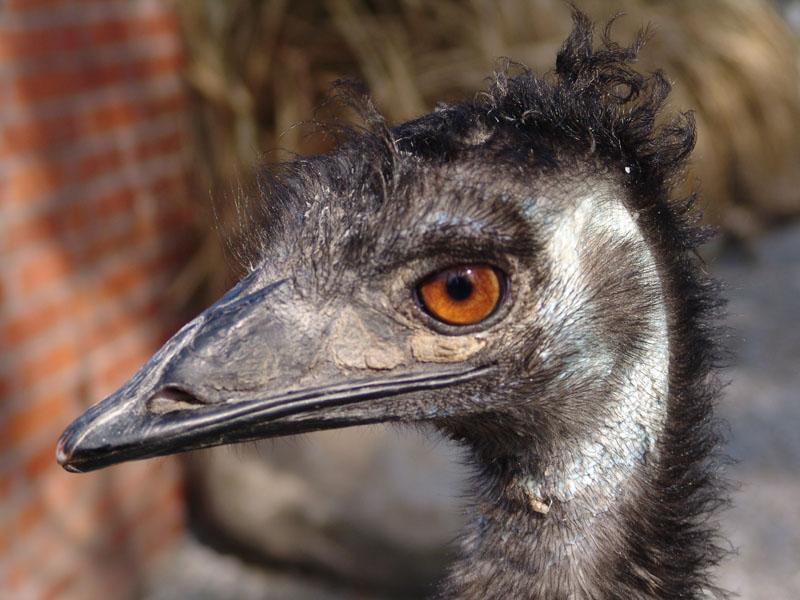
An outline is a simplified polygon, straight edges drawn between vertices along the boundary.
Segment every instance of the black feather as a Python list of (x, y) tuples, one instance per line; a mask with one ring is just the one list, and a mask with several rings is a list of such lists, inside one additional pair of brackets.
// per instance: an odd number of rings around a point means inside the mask
[[(540, 359), (529, 350), (553, 333), (532, 328), (520, 342), (508, 373), (534, 370), (536, 374), (492, 391), (504, 401), (461, 418), (439, 418), (435, 422), (445, 434), (470, 446), (476, 458), (474, 521), (461, 541), (460, 558), (439, 591), (442, 598), (547, 598), (687, 599), (717, 592), (709, 572), (723, 555), (716, 541), (712, 514), (725, 500), (725, 487), (720, 478), (720, 428), (712, 416), (718, 385), (714, 376), (718, 355), (715, 334), (720, 300), (693, 252), (709, 235), (692, 214), (694, 198), (675, 197), (696, 137), (693, 114), (662, 115), (670, 85), (663, 72), (641, 75), (632, 66), (647, 35), (644, 31), (629, 48), (612, 42), (608, 27), (595, 47), (593, 25), (585, 15), (575, 12), (573, 30), (557, 55), (555, 72), (542, 78), (512, 62), (495, 75), (490, 87), (470, 101), (443, 105), (416, 120), (390, 128), (361, 89), (342, 83), (338, 91), (361, 115), (363, 126), (345, 129), (346, 139), (336, 151), (264, 170), (259, 180), (262, 213), (249, 236), (251, 264), (297, 260), (297, 247), (311, 266), (317, 289), (343, 294), (344, 272), (386, 273), (397, 263), (432, 257), (444, 262), (508, 252), (534, 270), (541, 269), (540, 238), (505, 201), (527, 187), (534, 196), (550, 185), (561, 195), (572, 185), (592, 186), (598, 180), (622, 191), (622, 201), (636, 220), (657, 264), (669, 327), (669, 390), (666, 421), (657, 464), (631, 480), (628, 498), (598, 525), (591, 542), (564, 568), (563, 545), (579, 541), (574, 508), (554, 502), (548, 517), (531, 511), (517, 484), (602, 413), (589, 402), (597, 390), (591, 386), (558, 388), (553, 382), (574, 367), (567, 358), (553, 366), (530, 369)], [(590, 326), (615, 341), (622, 357), (638, 345), (642, 322), (635, 317), (653, 309), (654, 289), (639, 279), (637, 262), (626, 245), (600, 245), (588, 281), (603, 309)], [(486, 225), (490, 242), (462, 241), (459, 228), (444, 228), (431, 239), (415, 233), (415, 224), (444, 203)], [(540, 404), (531, 408), (532, 393)]]

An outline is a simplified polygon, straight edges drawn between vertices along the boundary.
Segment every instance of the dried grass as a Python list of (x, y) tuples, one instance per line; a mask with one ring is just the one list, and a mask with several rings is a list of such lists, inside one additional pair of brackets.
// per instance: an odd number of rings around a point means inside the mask
[[(402, 121), (430, 110), (440, 100), (463, 98), (484, 87), (498, 57), (510, 57), (540, 72), (552, 69), (555, 52), (571, 26), (569, 5), (560, 0), (437, 0), (327, 0), (323, 2), (275, 0), (182, 0), (176, 4), (181, 14), (189, 57), (186, 76), (192, 90), (197, 152), (198, 190), (211, 190), (217, 199), (226, 197), (236, 182), (247, 180), (262, 151), (283, 147), (302, 154), (328, 150), (333, 142), (325, 135), (308, 135), (313, 128), (295, 125), (311, 117), (325, 101), (332, 82), (345, 75), (365, 82), (389, 120)], [(755, 0), (618, 0), (613, 4), (596, 0), (579, 3), (595, 20), (605, 21), (619, 11), (628, 14), (614, 23), (614, 38), (627, 42), (641, 26), (652, 24), (654, 36), (641, 55), (642, 70), (663, 67), (676, 83), (672, 103), (677, 109), (695, 108), (700, 136), (691, 179), (700, 177), (710, 218), (736, 237), (754, 236), (764, 225), (800, 215), (800, 76), (798, 72), (798, 44), (768, 2)], [(206, 266), (207, 278), (226, 270), (207, 248), (217, 243), (210, 239), (198, 261)], [(222, 222), (235, 221), (225, 203), (219, 201)], [(325, 118), (337, 118), (337, 110), (329, 106)], [(218, 277), (211, 294), (217, 294), (222, 284)], [(207, 203), (207, 196), (201, 191), (197, 202)], [(269, 154), (265, 159), (274, 161), (281, 155)]]

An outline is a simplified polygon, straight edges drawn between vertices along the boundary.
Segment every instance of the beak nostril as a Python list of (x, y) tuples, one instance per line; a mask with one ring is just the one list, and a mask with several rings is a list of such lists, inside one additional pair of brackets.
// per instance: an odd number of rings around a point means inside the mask
[(173, 387), (168, 387), (163, 389), (147, 401), (147, 408), (151, 413), (160, 414), (181, 410), (189, 410), (207, 404), (186, 391)]

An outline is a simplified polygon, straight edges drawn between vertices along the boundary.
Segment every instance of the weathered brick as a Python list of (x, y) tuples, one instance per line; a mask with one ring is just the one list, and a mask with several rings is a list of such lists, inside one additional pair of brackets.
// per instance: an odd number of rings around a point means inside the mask
[(122, 99), (110, 105), (98, 107), (85, 116), (85, 132), (103, 132), (117, 127), (130, 125), (135, 122), (159, 117), (165, 115), (174, 114), (187, 108), (184, 94), (174, 94), (163, 98), (152, 98), (145, 102), (134, 102)]
[(31, 574), (23, 565), (12, 563), (6, 577), (6, 588), (11, 592), (17, 591)]
[(126, 98), (114, 98), (107, 102), (87, 110), (78, 111), (44, 119), (36, 118), (35, 112), (28, 121), (8, 124), (0, 134), (0, 157), (45, 150), (60, 144), (77, 144), (88, 135), (94, 133), (103, 133), (122, 127), (127, 127), (135, 123), (176, 113), (185, 109), (186, 97), (182, 94), (169, 94), (164, 98), (155, 97), (142, 102), (136, 102)]
[(136, 348), (119, 354), (111, 361), (109, 365), (99, 371), (97, 380), (99, 385), (108, 388), (113, 388), (114, 385), (124, 381), (131, 376), (144, 364), (151, 354), (148, 350), (140, 348)]
[(85, 157), (78, 163), (76, 171), (82, 180), (90, 180), (107, 171), (119, 169), (123, 164), (124, 160), (122, 151), (118, 149), (114, 149), (109, 152), (105, 152)]
[[(178, 24), (172, 16), (160, 13), (146, 16), (137, 21), (128, 19), (106, 20), (94, 23), (75, 25), (67, 25), (57, 28), (50, 26), (38, 28), (10, 28), (0, 34), (0, 57), (7, 60), (16, 57), (45, 57), (55, 54), (68, 54), (82, 48), (97, 48), (109, 44), (118, 44), (132, 41), (136, 41), (163, 34), (173, 34), (177, 32)], [(31, 0), (21, 0), (27, 6), (39, 3)]]
[(20, 536), (24, 535), (29, 531), (47, 515), (46, 510), (39, 496), (33, 495), (20, 507), (15, 516), (14, 529), (15, 533)]
[(74, 272), (75, 266), (66, 252), (56, 249), (52, 249), (38, 253), (34, 258), (28, 260), (21, 268), (19, 275), (20, 290), (23, 295), (30, 295), (36, 293), (42, 287), (50, 285), (55, 281), (60, 281), (66, 279)]
[(40, 600), (57, 600), (63, 598), (65, 594), (76, 581), (81, 574), (75, 571), (72, 571), (64, 574), (48, 585), (40, 597)]
[(116, 232), (111, 232), (98, 239), (91, 242), (84, 250), (82, 254), (83, 259), (89, 263), (95, 262), (110, 254), (122, 251), (134, 252), (138, 249), (158, 241), (165, 231), (169, 231), (172, 226), (179, 227), (184, 221), (184, 216), (181, 211), (168, 208), (157, 215), (155, 219), (144, 220), (136, 223), (135, 227)]
[(38, 430), (48, 427), (52, 429), (53, 420), (66, 420), (68, 411), (70, 394), (61, 390), (54, 390), (38, 402), (29, 401), (7, 417), (3, 425), (4, 439), (0, 440), (0, 451), (6, 450), (11, 446), (15, 446), (22, 443), (28, 438), (36, 434)]
[(136, 145), (128, 152), (116, 149), (109, 152), (100, 153), (85, 157), (78, 163), (76, 171), (80, 178), (85, 181), (90, 180), (107, 172), (119, 169), (132, 158), (136, 160), (146, 160), (161, 155), (168, 155), (178, 151), (182, 148), (186, 147), (187, 139), (183, 132), (174, 132), (153, 140), (145, 140)]
[(11, 202), (25, 203), (32, 198), (37, 198), (61, 189), (68, 180), (68, 169), (64, 164), (43, 162), (31, 162), (17, 169), (13, 169), (6, 182), (6, 199)]
[[(163, 253), (155, 257), (110, 274), (99, 282), (101, 298), (117, 298), (124, 297), (131, 288), (162, 274), (164, 270), (174, 268), (175, 259), (183, 253), (179, 250), (165, 250)], [(130, 248), (131, 253), (135, 253), (137, 248)]]
[(76, 364), (82, 354), (77, 340), (69, 339), (59, 341), (48, 347), (44, 351), (33, 354), (19, 367), (16, 374), (22, 388), (32, 386), (39, 381)]
[(117, 597), (128, 595), (139, 568), (155, 559), (153, 551), (183, 525), (179, 471), (170, 460), (126, 465), (78, 478), (61, 472), (52, 455), (58, 434), (89, 400), (111, 390), (135, 370), (170, 332), (159, 294), (185, 253), (188, 135), (183, 114), (187, 100), (178, 80), (183, 58), (176, 17), (165, 5), (155, 2), (56, 0), (5, 0), (2, 11), (19, 12), (0, 24), (0, 58), (7, 67), (2, 95), (12, 119), (0, 132), (1, 195), (0, 250), (4, 260), (0, 288), (6, 296), (0, 323), (3, 362), (0, 366), (0, 400), (4, 417), (0, 425), (0, 497), (7, 519), (0, 523), (0, 550), (4, 563), (0, 597), (61, 598)]
[(72, 115), (54, 119), (42, 120), (36, 119), (22, 123), (15, 123), (5, 126), (0, 137), (0, 157), (18, 153), (47, 148), (55, 144), (77, 139), (82, 133), (77, 116)]
[[(57, 476), (47, 478), (39, 488), (43, 500), (47, 506), (49, 518), (59, 521), (63, 520), (67, 521), (71, 521), (72, 515), (69, 511), (65, 510), (76, 498), (79, 491), (83, 488), (84, 482), (78, 477), (65, 473), (58, 473)], [(59, 426), (66, 425), (69, 420), (65, 420)]]
[(165, 154), (168, 155), (177, 152), (181, 149), (186, 147), (188, 140), (186, 135), (182, 130), (157, 139), (146, 141), (136, 147), (133, 153), (137, 159), (146, 160), (154, 156)]
[(42, 244), (41, 242), (50, 240), (60, 230), (59, 221), (60, 214), (52, 211), (39, 211), (5, 229), (3, 237), (0, 241), (0, 249), (4, 256), (8, 256), (24, 247), (29, 247)]
[(38, 451), (25, 462), (24, 467), (24, 472), (27, 478), (31, 481), (37, 481), (45, 472), (49, 470), (53, 473), (59, 468), (55, 461), (55, 450), (56, 438), (54, 437), (44, 445), (40, 447)]
[[(119, 543), (122, 539), (135, 538), (137, 533), (143, 530), (143, 524), (159, 522), (162, 529), (165, 521), (171, 521), (169, 513), (159, 513), (158, 506), (176, 506), (183, 498), (183, 491), (180, 486), (170, 485), (164, 486), (162, 482), (156, 481), (151, 489), (150, 501), (138, 507), (136, 512), (125, 522), (120, 525), (112, 534), (110, 539), (112, 543)], [(140, 548), (145, 545), (147, 540), (138, 540)], [(158, 483), (162, 483), (162, 487), (158, 487)]]
[[(0, 336), (8, 344), (15, 347), (20, 345), (25, 341), (33, 339), (46, 334), (60, 323), (68, 319), (74, 312), (75, 306), (69, 303), (60, 301), (46, 303), (39, 306), (35, 306), (5, 322), (0, 322)], [(3, 392), (0, 388), (0, 396)]]
[(91, 89), (108, 87), (126, 81), (145, 79), (179, 70), (183, 66), (184, 58), (181, 54), (169, 55), (130, 61), (126, 63), (105, 65), (98, 65), (90, 70), (80, 69), (45, 71), (22, 75), (14, 82), (14, 97), (18, 103), (34, 103), (60, 96), (66, 96)]

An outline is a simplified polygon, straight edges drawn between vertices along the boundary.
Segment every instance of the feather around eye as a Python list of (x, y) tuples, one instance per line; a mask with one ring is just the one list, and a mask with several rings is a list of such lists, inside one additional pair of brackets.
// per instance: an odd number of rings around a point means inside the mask
[(434, 318), (449, 325), (471, 325), (481, 322), (494, 312), (502, 300), (505, 284), (505, 276), (492, 266), (477, 264), (470, 265), (456, 265), (437, 272), (426, 278), (417, 288), (417, 297), (424, 310)]

